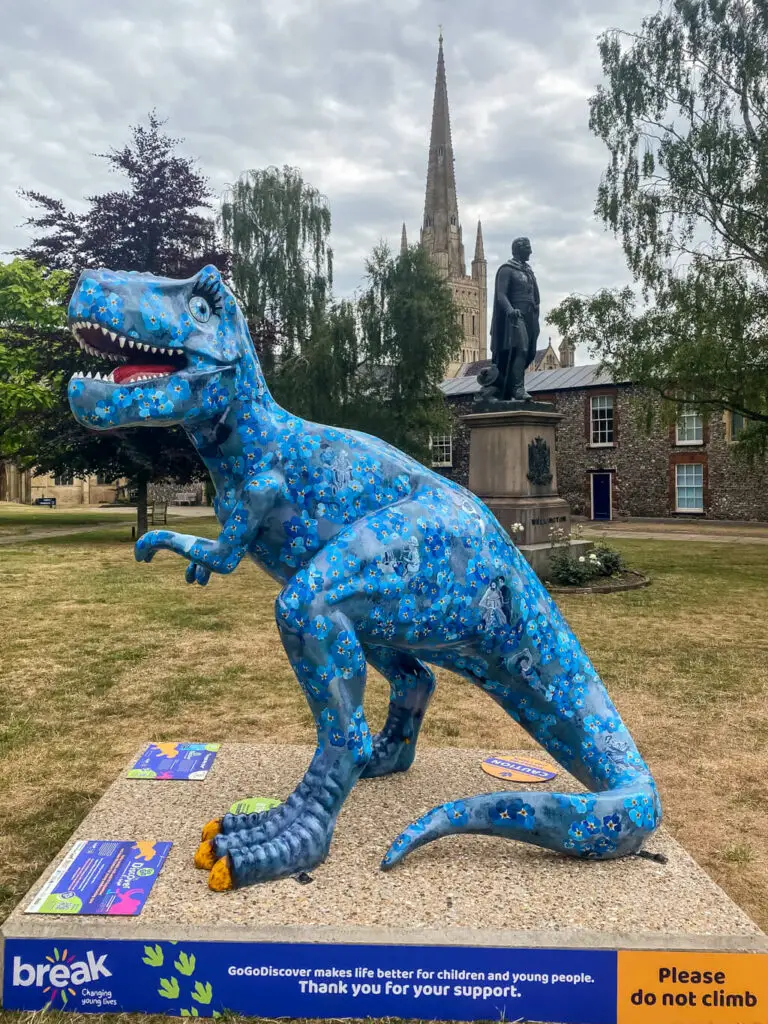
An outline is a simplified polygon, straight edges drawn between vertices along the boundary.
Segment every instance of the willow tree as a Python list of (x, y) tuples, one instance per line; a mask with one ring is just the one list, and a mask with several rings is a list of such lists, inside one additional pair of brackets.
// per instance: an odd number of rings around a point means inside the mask
[(590, 128), (608, 149), (609, 160), (597, 193), (596, 214), (620, 240), (637, 288), (567, 298), (548, 318), (567, 339), (586, 343), (620, 379), (633, 379), (670, 404), (686, 401), (704, 413), (729, 409), (748, 417), (753, 426), (743, 435), (746, 447), (763, 447), (768, 437), (768, 64), (768, 6), (758, 0), (666, 0), (635, 34), (612, 30), (600, 37), (599, 48), (605, 80), (590, 101)]
[(331, 215), (327, 199), (314, 187), (305, 182), (299, 169), (286, 166), (246, 171), (226, 192), (221, 211), (221, 222), (225, 241), (233, 255), (232, 278), (233, 286), (252, 331), (268, 378), (275, 372), (275, 349), (278, 345), (285, 359), (306, 348), (313, 318), (326, 301), (332, 284), (332, 251), (328, 242), (331, 226)]

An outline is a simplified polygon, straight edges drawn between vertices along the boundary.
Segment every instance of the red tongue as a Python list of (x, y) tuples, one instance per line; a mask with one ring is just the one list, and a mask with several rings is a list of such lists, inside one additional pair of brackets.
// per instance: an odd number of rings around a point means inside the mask
[(172, 365), (165, 365), (151, 364), (147, 365), (131, 364), (118, 366), (114, 371), (112, 376), (115, 383), (120, 383), (129, 382), (134, 379), (141, 376), (160, 376), (169, 374), (174, 372), (175, 367)]

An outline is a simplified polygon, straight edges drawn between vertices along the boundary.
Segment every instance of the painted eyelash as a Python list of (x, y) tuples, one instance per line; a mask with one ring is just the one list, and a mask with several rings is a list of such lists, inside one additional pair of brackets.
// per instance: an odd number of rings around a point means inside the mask
[(223, 301), (218, 291), (207, 284), (203, 283), (198, 283), (193, 290), (193, 295), (198, 295), (206, 299), (211, 309), (212, 313), (219, 315), (223, 307)]

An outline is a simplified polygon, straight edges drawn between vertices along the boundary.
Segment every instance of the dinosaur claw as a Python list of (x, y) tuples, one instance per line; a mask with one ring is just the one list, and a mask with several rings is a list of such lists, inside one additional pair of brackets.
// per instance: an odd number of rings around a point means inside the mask
[(208, 882), (209, 888), (217, 892), (227, 891), (234, 888), (232, 874), (228, 854), (218, 859), (210, 871)]
[(195, 854), (194, 859), (195, 866), (200, 869), (211, 870), (214, 866), (216, 862), (216, 856), (212, 840), (202, 841)]
[(222, 823), (221, 819), (212, 819), (205, 824), (203, 828), (201, 837), (203, 841), (207, 841), (211, 840), (222, 831)]

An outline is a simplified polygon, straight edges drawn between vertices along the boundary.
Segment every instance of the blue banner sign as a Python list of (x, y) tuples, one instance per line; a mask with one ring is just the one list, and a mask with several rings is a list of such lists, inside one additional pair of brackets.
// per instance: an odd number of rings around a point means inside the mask
[(86, 1013), (123, 1012), (161, 1013), (177, 1016), (212, 1016), (228, 1012), (272, 1018), (372, 1018), (393, 1017), (428, 1020), (519, 1020), (555, 1021), (559, 1024), (615, 1024), (617, 1005), (617, 953), (613, 951), (462, 947), (203, 942), (65, 940), (8, 938), (5, 943), (3, 1008), (13, 1010), (63, 1009)]

